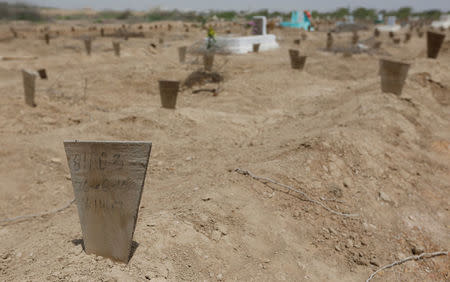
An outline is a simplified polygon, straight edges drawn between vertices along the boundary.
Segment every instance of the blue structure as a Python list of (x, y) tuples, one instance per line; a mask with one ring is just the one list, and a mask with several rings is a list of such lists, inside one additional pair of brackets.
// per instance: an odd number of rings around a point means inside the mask
[(314, 29), (311, 24), (308, 14), (310, 14), (305, 11), (303, 12), (303, 16), (301, 21), (299, 21), (299, 14), (297, 11), (293, 11), (291, 15), (291, 21), (289, 22), (282, 22), (280, 25), (284, 27), (288, 27), (301, 29), (313, 31)]

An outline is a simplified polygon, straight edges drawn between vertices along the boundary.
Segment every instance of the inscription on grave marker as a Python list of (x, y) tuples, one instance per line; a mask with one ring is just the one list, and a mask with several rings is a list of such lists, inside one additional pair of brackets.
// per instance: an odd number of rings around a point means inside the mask
[(135, 142), (65, 141), (64, 143), (69, 167), (83, 235), (85, 250), (88, 254), (95, 254), (123, 262), (128, 262), (131, 249), (132, 239), (134, 231), (151, 148), (151, 142)]

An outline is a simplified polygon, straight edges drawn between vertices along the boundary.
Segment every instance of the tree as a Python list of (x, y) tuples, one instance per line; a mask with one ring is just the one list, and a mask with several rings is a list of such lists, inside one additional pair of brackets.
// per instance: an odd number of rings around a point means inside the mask
[(402, 7), (397, 11), (396, 15), (398, 19), (408, 19), (410, 16), (412, 12), (412, 8), (410, 7)]

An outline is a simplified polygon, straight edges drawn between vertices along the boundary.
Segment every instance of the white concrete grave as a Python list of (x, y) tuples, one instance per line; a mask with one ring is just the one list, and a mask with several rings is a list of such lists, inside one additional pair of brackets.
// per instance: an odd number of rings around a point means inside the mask
[(249, 53), (253, 52), (253, 44), (260, 44), (259, 50), (260, 52), (280, 48), (276, 40), (276, 36), (272, 34), (267, 34), (266, 28), (267, 22), (266, 18), (263, 16), (257, 16), (252, 19), (255, 23), (255, 31), (256, 35), (250, 36), (239, 37), (229, 36), (221, 36), (216, 38), (216, 42), (218, 53), (227, 53), (242, 54)]
[(395, 32), (400, 30), (401, 28), (401, 26), (397, 24), (396, 23), (397, 18), (394, 16), (389, 16), (387, 20), (387, 25), (380, 25), (376, 27), (379, 31), (384, 31), (391, 32), (389, 31)]
[(85, 250), (87, 254), (94, 254), (125, 263), (129, 260), (134, 232), (152, 144), (148, 142), (72, 141), (63, 141), (71, 174), (72, 183), (82, 231)]

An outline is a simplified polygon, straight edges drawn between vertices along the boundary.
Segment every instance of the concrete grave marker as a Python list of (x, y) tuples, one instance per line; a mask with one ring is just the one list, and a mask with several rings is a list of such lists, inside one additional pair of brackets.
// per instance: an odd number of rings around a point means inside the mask
[(379, 73), (381, 77), (381, 86), (382, 92), (387, 93), (393, 93), (397, 95), (401, 95), (402, 91), (410, 66), (410, 64), (405, 63), (397, 61), (384, 59), (379, 59)]
[(215, 57), (214, 53), (208, 52), (203, 55), (203, 59), (204, 67), (205, 71), (211, 71), (214, 63), (214, 57)]
[(40, 69), (37, 71), (41, 79), (47, 79), (48, 77), (46, 71), (46, 69)]
[(72, 183), (80, 221), (82, 231), (85, 250), (87, 254), (94, 254), (122, 262), (127, 263), (130, 257), (133, 236), (136, 224), (152, 143), (148, 142), (72, 141), (63, 141), (71, 174)]
[(184, 63), (185, 61), (187, 49), (187, 46), (183, 46), (178, 48), (178, 53), (179, 61), (180, 63)]
[(441, 33), (434, 32), (428, 31), (427, 34), (427, 57), (430, 58), (436, 59), (438, 55), (441, 48), (443, 42), (445, 38), (445, 34)]
[(405, 35), (404, 43), (408, 43), (411, 39), (411, 33), (409, 32), (408, 31)]
[(89, 55), (90, 57), (91, 53), (92, 41), (90, 38), (86, 38), (85, 40), (84, 38), (84, 43), (87, 55)]
[(36, 76), (35, 72), (27, 70), (22, 70), (23, 82), (24, 89), (25, 95), (25, 100), (26, 104), (32, 107), (36, 107), (36, 105), (34, 101), (35, 93), (35, 86)]
[(357, 44), (359, 40), (359, 36), (357, 32), (358, 31), (354, 31), (352, 37), (352, 45), (356, 45)]
[(257, 44), (253, 44), (253, 51), (254, 53), (258, 53), (260, 48), (260, 44), (258, 42)]
[(267, 25), (267, 20), (265, 16), (256, 16), (252, 18), (255, 24), (254, 31), (254, 35), (266, 35), (267, 33), (266, 27)]
[(175, 109), (180, 82), (178, 81), (168, 81), (162, 80), (158, 82), (160, 83), (159, 84), (161, 103), (163, 108), (171, 109)]
[(331, 50), (331, 49), (333, 46), (334, 38), (333, 40), (333, 35), (329, 32), (328, 34), (327, 32), (326, 48), (326, 50)]
[(289, 52), (290, 60), (292, 69), (302, 70), (304, 68), (306, 61), (307, 56), (300, 56), (300, 54), (299, 50), (290, 49)]
[(375, 28), (374, 32), (374, 36), (377, 37), (381, 36), (380, 35), (380, 32), (378, 28)]
[(117, 57), (120, 57), (120, 50), (121, 52), (120, 46), (120, 42), (114, 42), (113, 40), (112, 45), (113, 43), (114, 52)]

